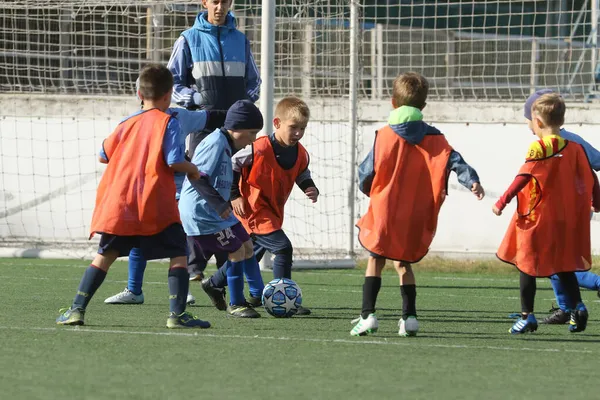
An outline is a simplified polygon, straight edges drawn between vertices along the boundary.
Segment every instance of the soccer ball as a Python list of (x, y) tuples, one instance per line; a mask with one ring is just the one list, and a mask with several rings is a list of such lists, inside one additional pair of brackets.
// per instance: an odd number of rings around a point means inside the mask
[(285, 318), (290, 317), (297, 313), (298, 309), (301, 305), (302, 301), (302, 293), (300, 288), (292, 279), (283, 278), (271, 280), (263, 289), (262, 301), (265, 308), (268, 313), (275, 317), (281, 317)]

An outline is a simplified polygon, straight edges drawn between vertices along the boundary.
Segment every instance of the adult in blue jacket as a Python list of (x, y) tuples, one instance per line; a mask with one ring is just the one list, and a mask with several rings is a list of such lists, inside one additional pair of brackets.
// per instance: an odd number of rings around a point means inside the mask
[[(168, 66), (174, 77), (173, 101), (187, 109), (220, 110), (226, 111), (236, 101), (246, 99), (256, 102), (258, 100), (261, 81), (257, 67), (252, 54), (249, 41), (243, 33), (237, 30), (235, 18), (230, 11), (232, 0), (202, 0), (202, 4), (208, 10), (198, 14), (193, 27), (184, 31), (175, 43)], [(205, 135), (199, 133), (191, 135), (189, 150), (191, 158), (197, 145)]]
[[(261, 81), (258, 70), (250, 47), (250, 43), (244, 34), (237, 29), (234, 15), (229, 11), (233, 0), (202, 0), (202, 5), (207, 10), (197, 15), (194, 25), (182, 33), (175, 43), (168, 66), (174, 77), (174, 86), (172, 101), (189, 110), (219, 110), (226, 112), (235, 101), (247, 99), (253, 102), (258, 101)], [(193, 241), (188, 240), (189, 255), (188, 260), (188, 268), (191, 280), (202, 280), (206, 264), (202, 258), (197, 256), (197, 250)], [(223, 305), (225, 293), (223, 289), (213, 288), (209, 282), (202, 282), (203, 288), (215, 304)], [(191, 134), (188, 150), (191, 159), (197, 145), (212, 131), (205, 130)], [(227, 254), (217, 254), (217, 264), (222, 265), (227, 259)], [(194, 303), (195, 299), (191, 294), (188, 298), (188, 303)]]

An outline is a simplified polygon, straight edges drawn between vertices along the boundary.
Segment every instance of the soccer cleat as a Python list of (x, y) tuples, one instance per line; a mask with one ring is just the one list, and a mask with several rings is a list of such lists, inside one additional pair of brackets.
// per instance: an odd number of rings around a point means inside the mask
[(311, 314), (311, 310), (305, 307), (299, 305), (297, 313), (294, 315), (299, 316), (304, 316), (309, 315)]
[(200, 319), (188, 312), (184, 312), (178, 316), (172, 311), (167, 320), (167, 328), (171, 329), (194, 328), (206, 329), (211, 327), (211, 324), (207, 321), (200, 320)]
[(195, 304), (196, 300), (194, 296), (189, 292), (188, 291), (187, 300), (186, 298), (186, 303), (187, 305), (191, 305)]
[(399, 336), (406, 337), (411, 337), (416, 336), (419, 329), (419, 325), (417, 320), (415, 316), (409, 316), (405, 319), (400, 319), (398, 324), (399, 328), (399, 333), (398, 331)]
[(573, 333), (579, 332), (583, 332), (587, 327), (588, 315), (588, 311), (583, 303), (578, 303), (576, 310), (571, 312), (570, 320), (569, 325), (569, 331)]
[(202, 280), (201, 285), (203, 289), (209, 297), (213, 305), (219, 310), (224, 311), (228, 309), (227, 304), (225, 298), (226, 293), (224, 288), (220, 289), (221, 288), (216, 288), (212, 286), (209, 278), (205, 278), (207, 279)]
[(362, 316), (351, 321), (352, 324), (357, 324), (353, 328), (350, 333), (351, 336), (364, 336), (368, 334), (376, 333), (378, 329), (378, 321), (375, 314), (371, 313), (366, 319), (363, 319)]
[(202, 281), (204, 278), (204, 274), (201, 272), (197, 273), (199, 274), (190, 274), (190, 276), (189, 280), (192, 281)]
[(254, 308), (262, 306), (262, 301), (261, 297), (256, 297), (250, 296), (247, 301), (248, 304)]
[(553, 313), (552, 314), (545, 318), (542, 322), (544, 324), (564, 324), (569, 322), (570, 318), (570, 313), (566, 312), (559, 308), (554, 308), (549, 311)]
[(247, 303), (244, 305), (230, 305), (227, 307), (227, 311), (230, 316), (241, 318), (259, 318), (260, 314), (249, 304)]
[(522, 318), (516, 321), (513, 326), (509, 329), (509, 333), (514, 334), (521, 334), (529, 332), (535, 332), (538, 327), (538, 322), (533, 314), (528, 314), (527, 318), (525, 319)]
[(126, 288), (121, 292), (104, 300), (105, 304), (144, 304), (144, 297), (143, 293), (136, 295), (127, 288)]
[(61, 314), (56, 320), (57, 325), (84, 325), (84, 320), (85, 310), (78, 308), (73, 309), (69, 308), (60, 310)]

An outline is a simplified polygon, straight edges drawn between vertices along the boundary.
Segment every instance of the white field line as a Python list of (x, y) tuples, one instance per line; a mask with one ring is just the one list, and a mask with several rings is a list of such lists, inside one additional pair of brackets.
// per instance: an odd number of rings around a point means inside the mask
[(166, 331), (162, 332), (93, 329), (78, 327), (72, 328), (26, 327), (16, 327), (0, 326), (1, 330), (12, 330), (54, 332), (87, 333), (93, 333), (127, 335), (171, 336), (182, 337), (232, 339), (275, 341), (305, 342), (322, 343), (330, 343), (354, 345), (407, 346), (425, 348), (442, 348), (476, 350), (490, 350), (518, 352), (516, 351), (549, 352), (558, 353), (562, 352), (575, 353), (592, 354), (596, 351), (581, 349), (538, 348), (522, 347), (494, 346), (453, 345), (449, 344), (432, 344), (420, 343), (412, 339), (404, 341), (373, 340), (373, 339), (362, 340), (358, 338), (356, 340), (344, 339), (327, 339), (311, 338), (264, 336), (254, 335), (236, 335), (204, 333), (204, 331), (191, 333)]

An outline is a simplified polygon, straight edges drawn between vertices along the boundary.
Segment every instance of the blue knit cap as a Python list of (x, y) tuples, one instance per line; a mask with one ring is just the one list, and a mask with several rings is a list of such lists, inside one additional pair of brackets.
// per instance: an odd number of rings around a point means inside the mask
[(255, 129), (260, 130), (263, 128), (264, 122), (263, 117), (259, 109), (249, 100), (239, 100), (232, 105), (227, 112), (227, 113), (223, 127), (228, 130), (236, 130)]
[(524, 108), (524, 117), (529, 120), (531, 121), (532, 120), (532, 116), (531, 111), (533, 103), (540, 97), (546, 94), (553, 93), (555, 92), (551, 89), (542, 89), (537, 91), (533, 94), (529, 96), (525, 103)]

